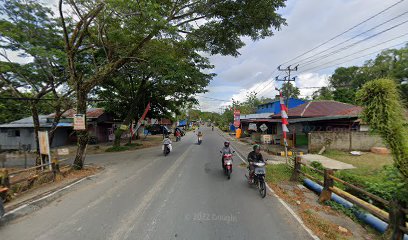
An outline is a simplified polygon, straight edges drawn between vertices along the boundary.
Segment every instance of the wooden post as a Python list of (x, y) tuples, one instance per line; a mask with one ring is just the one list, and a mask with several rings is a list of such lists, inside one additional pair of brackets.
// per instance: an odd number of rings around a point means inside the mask
[(5, 187), (10, 188), (10, 183), (8, 171), (7, 169), (3, 168), (4, 169), (0, 169), (0, 185)]
[(60, 172), (59, 163), (58, 158), (54, 157), (51, 164), (52, 168), (53, 176), (54, 182), (56, 178), (56, 177)]
[(402, 206), (400, 202), (396, 200), (392, 200), (391, 202), (390, 200), (389, 211), (389, 223), (388, 228), (385, 234), (386, 237), (393, 240), (402, 240), (404, 237), (404, 233), (401, 227), (404, 228), (406, 227), (406, 221), (407, 221), (405, 213), (402, 210)]
[(319, 202), (324, 202), (330, 200), (331, 198), (332, 193), (330, 189), (334, 184), (334, 182), (332, 178), (330, 178), (330, 175), (333, 175), (334, 171), (331, 169), (325, 169), (324, 172), (324, 186), (322, 191), (319, 197)]
[(297, 156), (296, 156), (294, 160), (294, 170), (291, 177), (290, 181), (299, 181), (299, 173), (301, 169), (301, 158)]

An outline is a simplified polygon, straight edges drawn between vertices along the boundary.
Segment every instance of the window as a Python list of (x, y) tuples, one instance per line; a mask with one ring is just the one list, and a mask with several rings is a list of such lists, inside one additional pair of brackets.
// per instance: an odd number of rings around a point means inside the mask
[(16, 130), (12, 129), (14, 130), (8, 130), (8, 137), (20, 137), (20, 130)]

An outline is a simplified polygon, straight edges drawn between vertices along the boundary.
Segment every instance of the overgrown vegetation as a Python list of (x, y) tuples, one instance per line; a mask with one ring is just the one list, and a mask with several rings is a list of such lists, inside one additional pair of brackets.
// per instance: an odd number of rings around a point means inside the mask
[(267, 182), (276, 183), (274, 184), (281, 182), (289, 181), (293, 171), (291, 167), (290, 167), (286, 164), (274, 164), (272, 165), (267, 165), (266, 170), (266, 178)]
[(114, 146), (112, 147), (111, 147), (105, 150), (107, 152), (115, 152), (126, 151), (130, 149), (130, 147), (126, 146)]

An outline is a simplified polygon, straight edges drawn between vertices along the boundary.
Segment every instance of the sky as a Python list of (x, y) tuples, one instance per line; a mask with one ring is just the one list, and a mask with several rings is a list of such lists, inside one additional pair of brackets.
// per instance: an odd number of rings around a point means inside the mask
[[(299, 65), (298, 70), (291, 75), (296, 77), (295, 85), (300, 88), (301, 97), (308, 97), (319, 87), (328, 86), (328, 79), (336, 68), (342, 66), (362, 65), (366, 60), (374, 58), (382, 49), (391, 48), (401, 48), (408, 40), (408, 0), (287, 0), (285, 7), (277, 11), (286, 19), (288, 25), (282, 27), (280, 31), (275, 31), (273, 36), (254, 42), (247, 38), (242, 38), (247, 45), (239, 50), (240, 54), (238, 57), (202, 54), (210, 59), (211, 64), (216, 67), (210, 71), (217, 74), (207, 88), (208, 93), (196, 95), (200, 103), (198, 107), (202, 110), (218, 112), (224, 107), (232, 103), (232, 99), (243, 102), (249, 92), (256, 92), (258, 97), (269, 97), (274, 98), (278, 91), (274, 89), (282, 84), (274, 80), (276, 76), (283, 78), (286, 74), (276, 70), (279, 65), (283, 67)], [(316, 49), (314, 48), (363, 21), (364, 23)], [(41, 0), (56, 11), (57, 0)], [(17, 62), (22, 60), (17, 58), (18, 53), (10, 53), (10, 58)], [(303, 53), (312, 49), (314, 50), (299, 58), (288, 62)], [(375, 17), (369, 18), (388, 8), (390, 8)], [(21, 61), (31, 61), (26, 58)], [(388, 7), (397, 3), (393, 8)]]
[[(256, 90), (258, 97), (274, 97), (277, 93), (274, 87), (281, 87), (274, 79), (279, 75), (281, 79), (286, 74), (275, 70), (278, 66), (313, 48), (387, 8), (400, 0), (288, 0), (285, 8), (278, 11), (287, 21), (287, 25), (270, 37), (254, 42), (244, 38), (246, 46), (240, 49), (241, 56), (235, 57), (215, 55), (211, 56), (207, 55), (214, 66), (213, 72), (217, 74), (207, 89), (208, 93), (197, 95), (200, 102), (199, 108), (204, 111), (212, 111), (219, 112), (222, 107), (231, 103), (232, 99), (242, 101), (250, 91)], [(327, 86), (329, 77), (337, 67), (344, 66), (361, 65), (366, 61), (375, 57), (381, 49), (392, 47), (400, 49), (408, 40), (408, 0), (405, 0), (395, 6), (346, 33), (298, 59), (282, 65), (281, 67), (294, 66), (300, 61), (298, 71), (291, 74), (296, 77), (295, 85), (300, 88), (301, 97), (309, 96), (317, 89), (309, 87)], [(398, 24), (402, 24), (390, 30), (382, 32)], [(338, 44), (338, 46), (327, 51), (323, 51)], [(335, 50), (346, 48), (340, 52)], [(307, 59), (302, 59), (313, 56), (317, 56)]]

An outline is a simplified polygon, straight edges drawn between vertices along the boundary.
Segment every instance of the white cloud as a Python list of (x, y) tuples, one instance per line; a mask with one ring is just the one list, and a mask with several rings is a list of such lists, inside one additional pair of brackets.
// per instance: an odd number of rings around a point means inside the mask
[(328, 85), (328, 81), (329, 75), (327, 74), (310, 73), (306, 73), (298, 76), (298, 78), (296, 81), (296, 86), (300, 89), (300, 93), (301, 97), (305, 97), (310, 96), (317, 90), (315, 87), (321, 87), (326, 86)]

